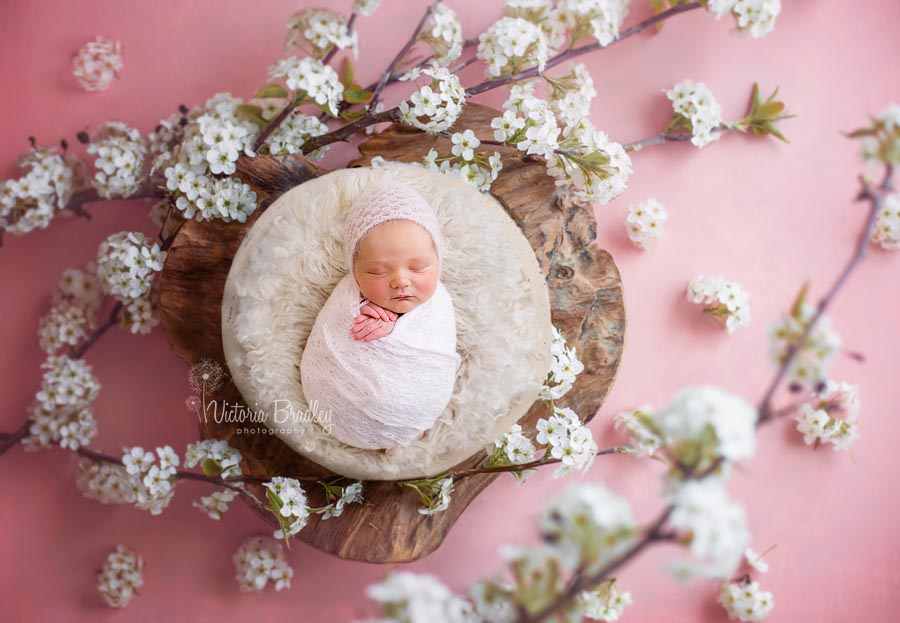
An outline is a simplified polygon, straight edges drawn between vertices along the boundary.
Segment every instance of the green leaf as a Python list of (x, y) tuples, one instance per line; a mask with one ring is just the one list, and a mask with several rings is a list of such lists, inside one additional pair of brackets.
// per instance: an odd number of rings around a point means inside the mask
[(203, 473), (207, 476), (213, 477), (221, 475), (222, 471), (221, 465), (215, 459), (207, 458), (202, 461), (201, 466)]
[(340, 113), (340, 117), (346, 120), (351, 121), (358, 119), (364, 116), (366, 111), (363, 109), (359, 109), (355, 110), (345, 110)]
[(786, 139), (777, 127), (774, 124), (768, 123), (766, 125), (766, 129), (768, 133), (783, 141), (783, 142), (790, 143), (789, 139)]
[(348, 57), (344, 57), (341, 66), (339, 74), (341, 83), (345, 88), (354, 85), (354, 71), (351, 63)]
[(801, 316), (801, 308), (805, 302), (809, 288), (809, 282), (807, 281), (804, 285), (792, 304), (790, 313), (792, 317), (799, 320)]
[(360, 104), (368, 102), (372, 98), (373, 93), (364, 89), (358, 85), (352, 85), (344, 89), (343, 97), (345, 101), (351, 104)]
[(756, 111), (756, 118), (770, 119), (775, 117), (785, 109), (784, 103), (780, 102), (768, 102), (758, 107)]
[[(650, 0), (650, 3), (653, 10), (654, 15), (658, 15), (667, 9), (667, 0)], [(662, 30), (665, 20), (655, 23), (655, 31), (658, 32)]]
[(262, 116), (262, 109), (257, 106), (242, 104), (237, 107), (238, 112), (251, 121), (261, 127), (264, 127), (268, 124)]
[(759, 96), (759, 88), (758, 83), (754, 82), (752, 95), (750, 112), (752, 113), (753, 110), (757, 109), (760, 103)]
[(285, 98), (289, 97), (289, 93), (283, 86), (276, 84), (266, 84), (255, 92), (252, 97), (255, 98)]

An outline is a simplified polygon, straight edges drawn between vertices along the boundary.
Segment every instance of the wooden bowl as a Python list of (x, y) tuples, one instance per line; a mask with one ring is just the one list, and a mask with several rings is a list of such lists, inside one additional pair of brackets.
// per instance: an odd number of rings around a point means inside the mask
[[(501, 203), (531, 243), (549, 285), (552, 323), (562, 332), (585, 366), (575, 385), (557, 404), (571, 408), (588, 422), (602, 404), (614, 380), (624, 344), (625, 322), (623, 292), (619, 273), (609, 253), (590, 243), (597, 237), (591, 206), (578, 203), (556, 187), (542, 160), (526, 156), (512, 147), (495, 147), (503, 156), (504, 166), (490, 192)], [(160, 315), (163, 328), (175, 352), (191, 366), (204, 358), (225, 363), (221, 333), (221, 304), (226, 277), (241, 240), (260, 214), (282, 193), (326, 172), (301, 156), (264, 156), (239, 159), (235, 175), (255, 189), (259, 206), (246, 223), (200, 222), (190, 220), (181, 228), (169, 250), (160, 281)], [(501, 474), (479, 474), (456, 481), (450, 506), (442, 513), (426, 516), (417, 512), (421, 501), (415, 492), (392, 481), (366, 481), (363, 489), (364, 503), (348, 505), (341, 516), (323, 521), (315, 513), (296, 537), (316, 548), (352, 560), (387, 563), (415, 561), (438, 548), (451, 527), (470, 502)], [(237, 425), (199, 420), (200, 437), (222, 439), (243, 453), (242, 471), (265, 481), (274, 476), (332, 478), (339, 476), (295, 452), (274, 435), (235, 435)], [(395, 124), (359, 145), (360, 157), (350, 162), (347, 167), (367, 166), (376, 155), (392, 161), (420, 161), (434, 147), (442, 157), (450, 153), (450, 139), (428, 135), (407, 126)], [(501, 113), (478, 104), (467, 104), (455, 128), (472, 129), (480, 139), (489, 140), (494, 136), (489, 121)], [(538, 401), (519, 422), (533, 438), (536, 421), (548, 413), (546, 404)], [(209, 399), (245, 404), (233, 382), (229, 381)], [(474, 468), (484, 464), (488, 457), (482, 449), (454, 469)], [(304, 485), (311, 506), (324, 506), (324, 490)], [(278, 527), (275, 518), (265, 510), (252, 506), (272, 527)], [(252, 484), (260, 498), (265, 498), (262, 484)]]

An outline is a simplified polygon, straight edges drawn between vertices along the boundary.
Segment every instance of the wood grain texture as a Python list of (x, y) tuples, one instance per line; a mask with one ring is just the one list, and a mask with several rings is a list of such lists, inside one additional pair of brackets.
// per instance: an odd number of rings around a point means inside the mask
[[(556, 404), (570, 407), (586, 420), (593, 418), (612, 385), (621, 357), (626, 327), (621, 277), (610, 255), (595, 245), (595, 223), (590, 205), (582, 205), (558, 191), (542, 160), (525, 156), (513, 148), (496, 147), (504, 156), (504, 168), (490, 190), (523, 231), (534, 249), (549, 286), (553, 321), (586, 366), (573, 389)], [(260, 206), (245, 224), (188, 221), (179, 232), (167, 256), (160, 284), (160, 312), (162, 324), (175, 352), (191, 365), (206, 357), (225, 366), (221, 338), (221, 301), (228, 269), (246, 232), (262, 211), (283, 192), (325, 172), (300, 156), (241, 158), (236, 175), (254, 188)], [(317, 548), (347, 559), (381, 563), (413, 561), (437, 549), (460, 514), (498, 475), (476, 475), (456, 482), (449, 509), (430, 517), (418, 513), (420, 501), (416, 492), (390, 481), (369, 481), (364, 484), (365, 503), (348, 505), (341, 516), (323, 521), (315, 514), (296, 537)], [(235, 424), (218, 424), (210, 417), (199, 422), (200, 437), (224, 439), (243, 454), (243, 472), (266, 480), (274, 476), (331, 478), (338, 476), (298, 454), (273, 435), (240, 435)], [(396, 161), (420, 161), (432, 147), (443, 157), (450, 154), (450, 139), (427, 135), (396, 123), (358, 146), (361, 156), (347, 166), (367, 166), (375, 155)], [(500, 113), (484, 106), (469, 103), (455, 128), (473, 130), (480, 139), (492, 139), (490, 120)], [(533, 430), (538, 418), (547, 416), (547, 405), (538, 401), (520, 421), (525, 431)], [(216, 402), (244, 403), (231, 381), (212, 397)], [(322, 488), (304, 484), (312, 507), (326, 504)], [(475, 468), (487, 459), (482, 450), (455, 468)], [(274, 528), (278, 524), (265, 509), (253, 508)], [(260, 484), (252, 485), (261, 497), (264, 490)]]

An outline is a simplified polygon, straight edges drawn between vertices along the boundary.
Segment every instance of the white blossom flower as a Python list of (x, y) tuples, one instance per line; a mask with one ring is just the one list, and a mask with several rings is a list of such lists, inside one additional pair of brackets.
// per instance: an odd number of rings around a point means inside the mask
[(78, 306), (67, 303), (63, 305), (52, 307), (49, 313), (40, 319), (39, 332), (40, 344), (45, 353), (51, 354), (64, 346), (75, 346), (86, 337), (85, 329), (87, 322), (84, 309)]
[(620, 144), (610, 140), (605, 133), (594, 128), (588, 118), (583, 118), (575, 125), (564, 129), (559, 142), (559, 148), (547, 162), (547, 173), (556, 178), (556, 185), (564, 187), (572, 192), (575, 198), (588, 202), (596, 201), (604, 206), (624, 191), (632, 171), (631, 159)]
[[(316, 511), (322, 515), (322, 520), (340, 516), (347, 504), (360, 503), (364, 500), (362, 494), (363, 484), (360, 480), (356, 482), (345, 487), (336, 487), (339, 491), (339, 496), (336, 501), (329, 504), (323, 509)], [(327, 485), (326, 489), (331, 490), (331, 485)]]
[(706, 0), (704, 4), (708, 10), (717, 20), (727, 14), (731, 14), (735, 20), (735, 29), (739, 32), (750, 34), (754, 38), (760, 38), (770, 33), (774, 28), (775, 21), (781, 11), (781, 0)]
[(597, 568), (623, 551), (631, 543), (635, 530), (635, 524), (628, 501), (597, 483), (579, 483), (567, 486), (544, 510), (539, 522), (541, 533), (559, 551), (569, 567), (583, 566), (588, 569)]
[(85, 165), (75, 156), (61, 154), (55, 149), (34, 147), (16, 160), (16, 165), (24, 172), (21, 177), (0, 182), (0, 228), (13, 235), (21, 235), (38, 228), (46, 228), (55, 214), (66, 207), (73, 193), (73, 187), (83, 183)]
[(432, 7), (432, 11), (424, 27), (417, 38), (432, 47), (434, 61), (439, 65), (447, 66), (462, 54), (463, 46), (463, 41), (461, 25), (454, 11), (443, 3)]
[(487, 78), (508, 74), (512, 74), (536, 65), (542, 73), (548, 59), (549, 52), (545, 35), (539, 26), (525, 19), (514, 17), (502, 17), (479, 36), (477, 56), (487, 64)]
[(121, 58), (122, 48), (121, 43), (97, 35), (94, 40), (85, 44), (72, 59), (73, 71), (73, 76), (85, 90), (93, 92), (105, 90), (109, 87), (113, 79), (118, 77), (118, 73), (124, 66)]
[(550, 0), (506, 0), (502, 12), (504, 16), (526, 19), (540, 27), (547, 42), (548, 48), (552, 53), (568, 43), (566, 35), (567, 27), (560, 17), (553, 4)]
[(679, 485), (675, 491), (667, 494), (667, 501), (675, 507), (669, 518), (670, 524), (688, 537), (691, 553), (701, 561), (678, 561), (669, 567), (679, 579), (687, 579), (696, 575), (703, 575), (712, 578), (726, 578), (735, 572), (741, 562), (743, 554), (749, 542), (749, 535), (744, 507), (732, 502), (722, 480), (707, 478), (699, 480), (688, 480)]
[(199, 503), (195, 500), (192, 505), (206, 513), (211, 518), (215, 520), (221, 519), (223, 513), (228, 510), (228, 503), (232, 501), (238, 494), (232, 489), (223, 489), (214, 492), (209, 496), (202, 496)]
[(380, 4), (381, 0), (354, 0), (352, 6), (352, 12), (367, 16), (371, 16), (376, 11)]
[(306, 8), (294, 14), (288, 23), (287, 27), (289, 32), (285, 42), (285, 50), (290, 51), (294, 46), (306, 50), (304, 43), (308, 43), (313, 54), (318, 58), (324, 57), (332, 48), (342, 49), (351, 48), (355, 59), (358, 59), (358, 34), (354, 31), (350, 31), (347, 19), (342, 15), (330, 10), (321, 8)]
[(597, 39), (601, 46), (607, 46), (617, 38), (622, 23), (629, 7), (630, 0), (559, 0), (556, 9), (556, 16), (572, 34), (573, 43), (582, 37), (590, 35)]
[(321, 108), (333, 116), (337, 116), (338, 106), (342, 99), (344, 88), (341, 83), (338, 75), (331, 66), (323, 64), (320, 60), (308, 57), (300, 59), (296, 57), (290, 57), (279, 61), (269, 69), (269, 76), (277, 78), (284, 78), (288, 88), (294, 91), (302, 91)]
[(721, 137), (721, 133), (715, 130), (723, 125), (721, 107), (708, 87), (702, 83), (695, 83), (689, 80), (685, 80), (675, 85), (671, 90), (663, 90), (672, 102), (673, 110), (673, 118), (666, 130), (683, 129), (691, 133), (691, 143), (700, 148)]
[(479, 616), (485, 621), (492, 623), (514, 623), (517, 617), (517, 606), (513, 587), (510, 583), (485, 580), (478, 580), (471, 585), (469, 593), (475, 612)]
[(475, 614), (471, 604), (464, 599), (455, 595), (434, 576), (406, 571), (392, 571), (383, 582), (368, 586), (366, 592), (369, 597), (384, 604), (385, 609), (393, 621), (412, 623), (474, 623), (480, 620)]
[(649, 405), (644, 405), (636, 409), (617, 413), (614, 417), (614, 425), (615, 429), (624, 428), (630, 433), (631, 453), (637, 456), (644, 456), (653, 454), (664, 442), (662, 434), (656, 423), (656, 417)]
[(774, 606), (774, 600), (771, 592), (761, 591), (756, 581), (746, 580), (747, 581), (735, 582), (723, 581), (720, 585), (718, 601), (725, 609), (730, 619), (745, 622), (757, 622), (765, 620), (771, 612)]
[(804, 435), (804, 442), (809, 445), (816, 443), (832, 443), (835, 450), (846, 450), (860, 436), (856, 422), (860, 407), (858, 396), (858, 387), (844, 382), (839, 384), (827, 379), (824, 389), (818, 393), (818, 399), (812, 404), (804, 403), (795, 417), (798, 423), (797, 430)]
[(27, 450), (34, 451), (55, 444), (73, 450), (88, 444), (97, 432), (93, 413), (89, 406), (99, 393), (100, 384), (92, 373), (92, 367), (81, 359), (50, 355), (41, 367), (45, 370), (41, 386), (28, 410), (32, 423), (27, 436), (21, 442)]
[(154, 464), (157, 455), (140, 447), (124, 448), (125, 452), (122, 460), (128, 480), (125, 501), (132, 503), (139, 509), (148, 510), (154, 515), (160, 514), (168, 505), (174, 494), (174, 483), (179, 459), (170, 446), (156, 448), (160, 460), (160, 464)]
[(239, 465), (242, 460), (241, 452), (230, 446), (226, 441), (217, 439), (206, 439), (195, 443), (188, 444), (185, 455), (184, 466), (190, 468), (200, 464), (207, 475), (220, 475), (223, 479), (233, 476), (239, 476), (243, 473)]
[(886, 250), (896, 250), (900, 249), (900, 193), (895, 193), (887, 196), (877, 214), (871, 237), (872, 242), (879, 245)]
[[(290, 115), (269, 135), (264, 144), (271, 155), (286, 154), (302, 154), (300, 147), (309, 139), (328, 133), (328, 126), (314, 116), (306, 115), (296, 111)], [(305, 154), (310, 160), (320, 160), (327, 152), (328, 145)]]
[(752, 457), (756, 451), (755, 429), (757, 414), (756, 409), (741, 397), (713, 386), (686, 387), (675, 394), (668, 405), (653, 419), (667, 442), (680, 442), (673, 451), (680, 460), (692, 456), (720, 455), (729, 461), (738, 461)]
[[(503, 436), (486, 446), (485, 451), (489, 458), (487, 466), (519, 465), (533, 461), (537, 449), (532, 441), (523, 434), (521, 425), (515, 423)], [(520, 485), (535, 471), (534, 467), (526, 470), (509, 472)]]
[(568, 392), (573, 386), (577, 376), (584, 370), (584, 365), (577, 357), (575, 348), (567, 348), (564, 335), (556, 327), (552, 325), (551, 356), (551, 367), (545, 380), (538, 398), (544, 400), (555, 400), (560, 398)]
[(166, 254), (155, 241), (152, 245), (145, 235), (139, 232), (123, 231), (109, 236), (98, 248), (97, 261), (97, 275), (105, 292), (126, 304), (145, 295), (150, 291), (154, 274), (162, 270)]
[[(256, 196), (251, 187), (236, 178), (226, 177), (236, 170), (236, 161), (243, 155), (256, 155), (252, 148), (260, 129), (246, 116), (239, 111), (244, 101), (227, 93), (217, 93), (201, 107), (192, 109), (178, 119), (188, 123), (177, 122), (177, 127), (182, 128), (181, 135), (172, 135), (178, 144), (166, 143), (164, 152), (154, 159), (153, 170), (164, 171), (164, 183), (182, 218), (202, 221), (214, 219), (244, 222), (256, 208)], [(287, 129), (272, 133), (265, 145), (267, 149), (275, 148), (274, 154), (289, 150), (283, 146), (304, 129), (314, 131), (301, 120), (286, 120)]]
[(859, 130), (861, 140), (862, 156), (867, 163), (882, 165), (886, 163), (895, 164), (900, 162), (900, 104), (891, 104), (874, 119), (870, 127)]
[(551, 88), (549, 99), (550, 107), (565, 127), (575, 126), (580, 120), (589, 115), (592, 102), (597, 93), (591, 76), (584, 64), (576, 63), (568, 74), (562, 77), (554, 78), (544, 75), (544, 79)]
[(546, 542), (542, 542), (537, 545), (529, 547), (501, 546), (499, 550), (500, 555), (508, 565), (519, 587), (523, 587), (527, 590), (552, 595), (558, 595), (563, 591), (565, 584), (562, 570), (575, 561), (570, 557), (563, 555), (559, 548), (552, 544)]
[(107, 557), (101, 570), (97, 572), (97, 587), (100, 594), (108, 606), (118, 608), (126, 606), (136, 592), (137, 588), (143, 585), (143, 579), (142, 574), (144, 566), (144, 560), (131, 549), (125, 546), (118, 545), (115, 552), (110, 553)]
[[(400, 80), (414, 79), (423, 74), (432, 78), (430, 83), (420, 87), (418, 91), (412, 94), (409, 100), (401, 102), (398, 108), (401, 121), (432, 134), (444, 131), (452, 127), (461, 113), (465, 100), (465, 91), (456, 75), (451, 73), (449, 69), (433, 63), (419, 71), (409, 72), (401, 76)], [(422, 121), (423, 116), (427, 121)]]
[(235, 569), (235, 577), (242, 592), (258, 592), (263, 590), (271, 579), (277, 591), (290, 587), (290, 582), (293, 575), (293, 570), (289, 564), (282, 543), (267, 537), (247, 537), (233, 556), (233, 561)]
[[(750, 321), (750, 296), (739, 283), (727, 280), (721, 276), (708, 278), (701, 274), (696, 276), (689, 281), (687, 289), (687, 299), (692, 302), (704, 305), (704, 312), (709, 313), (714, 320), (726, 328), (729, 334), (740, 328), (748, 325)], [(724, 318), (725, 322), (720, 321)]]
[(142, 474), (148, 471), (156, 458), (152, 451), (148, 452), (139, 447), (125, 448), (126, 453), (123, 457), (122, 462), (128, 473), (134, 475)]
[(659, 240), (665, 236), (664, 225), (668, 218), (668, 213), (663, 205), (652, 197), (642, 202), (631, 205), (625, 223), (627, 234), (634, 245), (642, 249), (650, 248)]
[(781, 0), (737, 0), (732, 11), (736, 21), (737, 29), (742, 32), (749, 32), (753, 38), (762, 38), (773, 30), (776, 19), (781, 11)]
[(488, 454), (492, 454), (494, 450), (501, 450), (510, 464), (517, 465), (533, 461), (536, 450), (532, 441), (523, 435), (521, 426), (518, 423), (513, 425), (503, 436), (488, 446)]
[(276, 516), (283, 527), (275, 531), (274, 536), (279, 539), (283, 539), (298, 533), (307, 523), (310, 511), (307, 502), (307, 498), (300, 482), (296, 479), (283, 477), (274, 477), (271, 481), (263, 485), (269, 492), (269, 498), (273, 505), (272, 511)]
[[(454, 144), (451, 156), (438, 159), (438, 153), (432, 147), (423, 159), (422, 163), (413, 163), (419, 166), (447, 175), (454, 177), (471, 185), (481, 192), (489, 192), (492, 184), (503, 167), (501, 154), (495, 151), (491, 156), (485, 159), (484, 154), (473, 151), (481, 142), (472, 134), (457, 133), (453, 135)], [(372, 165), (376, 166), (374, 158)]]
[(425, 515), (433, 515), (446, 510), (449, 506), (454, 485), (452, 477), (439, 478), (427, 482), (425, 491), (416, 488), (423, 500), (424, 506), (418, 509), (419, 513)]
[(98, 156), (94, 163), (97, 170), (92, 181), (100, 196), (106, 198), (127, 198), (138, 192), (142, 187), (147, 151), (146, 144), (139, 131), (122, 123), (108, 120), (87, 145), (86, 152)]
[(78, 464), (76, 472), (76, 486), (86, 498), (91, 499), (105, 505), (127, 503), (132, 487), (132, 480), (125, 467), (121, 465), (102, 462), (96, 462), (82, 457)]
[(452, 133), (451, 140), (453, 144), (451, 151), (455, 156), (461, 156), (463, 160), (470, 161), (474, 159), (474, 150), (480, 145), (480, 141), (471, 129), (468, 129), (463, 132)]
[(581, 470), (584, 474), (592, 465), (598, 449), (591, 432), (573, 410), (553, 405), (553, 414), (548, 419), (540, 418), (537, 423), (538, 434), (535, 440), (541, 444), (547, 444), (549, 448), (549, 453), (553, 458), (560, 459), (560, 466), (554, 471), (553, 478), (561, 478), (576, 470)]
[(134, 504), (138, 509), (150, 511), (154, 515), (158, 515), (168, 506), (174, 494), (174, 485), (176, 470), (167, 454), (169, 446), (156, 449), (162, 459), (160, 465), (153, 464), (155, 453), (146, 451), (139, 447), (125, 448), (122, 465), (96, 462), (84, 459), (79, 463), (76, 478), (76, 485), (86, 498), (95, 500), (103, 504)]
[(749, 566), (755, 570), (763, 573), (767, 572), (769, 568), (768, 564), (763, 560), (763, 556), (758, 553), (753, 549), (748, 547), (744, 552), (744, 556)]
[(843, 344), (839, 334), (831, 328), (829, 317), (822, 315), (804, 342), (800, 344), (801, 338), (816, 312), (816, 308), (801, 300), (794, 303), (789, 313), (782, 315), (777, 322), (767, 328), (770, 340), (770, 351), (773, 362), (778, 368), (782, 365), (792, 344), (797, 345), (798, 349), (787, 370), (786, 379), (795, 384), (814, 386), (828, 378), (828, 370)]
[(577, 597), (576, 604), (582, 616), (588, 619), (611, 623), (619, 620), (626, 606), (632, 604), (633, 600), (629, 592), (619, 593), (614, 587), (615, 579), (611, 582), (605, 582), (599, 589), (582, 591)]

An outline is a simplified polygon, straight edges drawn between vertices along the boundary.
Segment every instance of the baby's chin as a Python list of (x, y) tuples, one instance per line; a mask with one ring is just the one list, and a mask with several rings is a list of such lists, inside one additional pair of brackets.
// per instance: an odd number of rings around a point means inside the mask
[(388, 304), (382, 306), (396, 313), (405, 313), (410, 311), (420, 305), (422, 302), (419, 297), (414, 297), (402, 300), (390, 300)]

